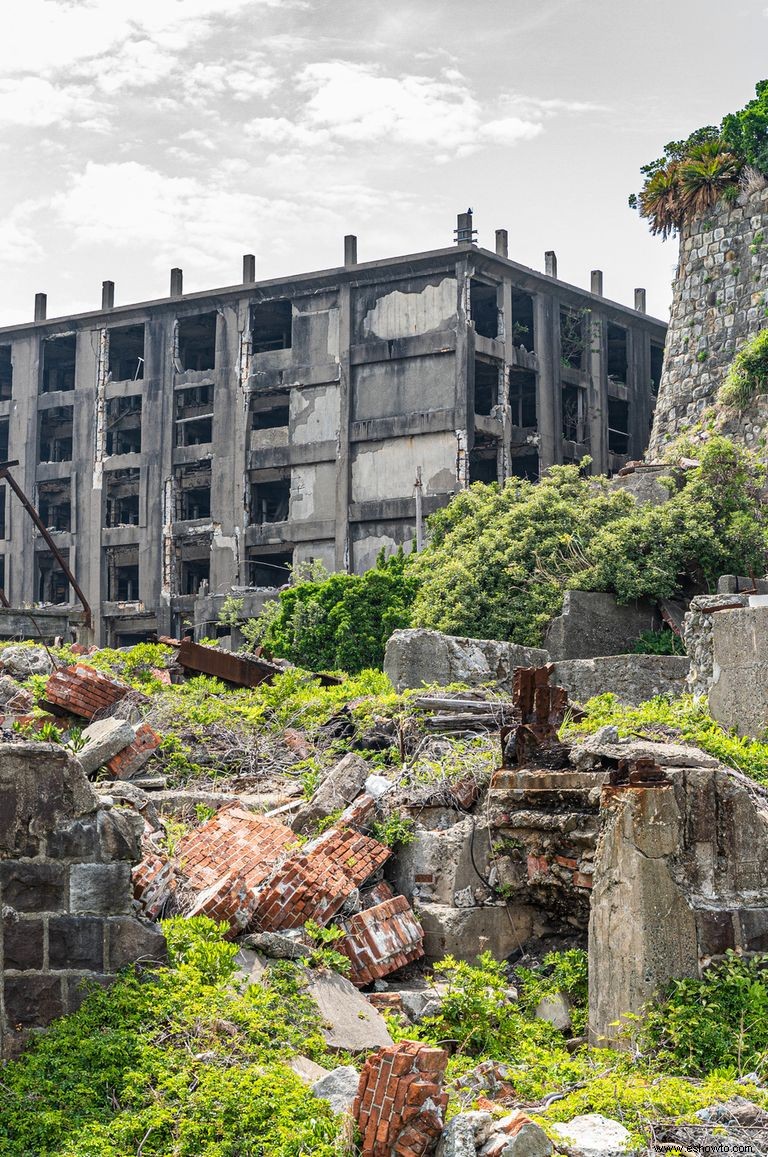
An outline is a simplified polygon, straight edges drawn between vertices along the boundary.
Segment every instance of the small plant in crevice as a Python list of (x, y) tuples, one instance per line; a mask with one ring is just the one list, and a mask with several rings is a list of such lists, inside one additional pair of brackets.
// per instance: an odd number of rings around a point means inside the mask
[(312, 942), (312, 946), (309, 950), (306, 959), (308, 967), (334, 971), (346, 976), (351, 971), (351, 962), (349, 957), (335, 949), (333, 945), (346, 938), (345, 930), (333, 925), (323, 927), (312, 920), (305, 922), (304, 929), (305, 933)]

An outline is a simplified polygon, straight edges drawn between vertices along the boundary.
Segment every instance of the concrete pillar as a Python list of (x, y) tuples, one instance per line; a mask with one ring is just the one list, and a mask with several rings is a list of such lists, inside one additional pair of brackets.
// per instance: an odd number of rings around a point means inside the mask
[(545, 251), (545, 274), (553, 278), (557, 278), (557, 257), (555, 251)]
[(589, 1034), (591, 1043), (629, 1047), (617, 1037), (622, 1014), (638, 1014), (644, 1004), (672, 978), (699, 975), (695, 917), (670, 869), (670, 858), (679, 855), (683, 842), (683, 824), (672, 784), (656, 786), (603, 787), (601, 802), (603, 821), (595, 866), (589, 928)]
[(102, 310), (110, 310), (114, 308), (115, 292), (115, 283), (112, 281), (104, 281), (102, 284), (102, 299), (101, 306)]
[(351, 376), (350, 351), (352, 337), (351, 290), (349, 284), (341, 284), (339, 291), (339, 396), (340, 408), (339, 431), (336, 466), (335, 543), (335, 571), (349, 571), (351, 566), (349, 506), (351, 497), (351, 462), (350, 429), (352, 407), (351, 400)]
[(634, 306), (635, 310), (642, 313), (646, 313), (646, 288), (636, 288), (634, 292)]
[(354, 235), (345, 235), (344, 240), (344, 266), (353, 266), (357, 264), (357, 237)]
[(603, 272), (600, 270), (592, 270), (590, 276), (590, 286), (592, 294), (599, 296), (603, 296)]
[(170, 273), (170, 290), (169, 295), (172, 297), (179, 297), (183, 295), (183, 272), (181, 268), (173, 267)]
[(562, 409), (559, 367), (559, 306), (551, 296), (538, 293), (534, 299), (534, 322), (535, 350), (539, 366), (537, 381), (537, 416), (539, 436), (539, 463), (541, 472), (562, 459), (561, 444)]
[(468, 209), (466, 213), (461, 213), (457, 215), (457, 226), (454, 231), (455, 237), (456, 244), (475, 244), (476, 231), (473, 227), (473, 221), (472, 210)]
[(497, 229), (495, 233), (496, 253), (504, 258), (508, 258), (508, 231), (505, 229)]
[(46, 320), (47, 310), (47, 295), (44, 293), (38, 293), (35, 295), (34, 306), (34, 321), (42, 321)]
[[(594, 311), (587, 315), (588, 337), (588, 367), (590, 378), (588, 390), (588, 414), (590, 449), (592, 460), (591, 470), (593, 474), (604, 474), (608, 468), (608, 412), (607, 349), (607, 320)], [(602, 278), (600, 271), (592, 271), (593, 280), (596, 272)]]
[(652, 405), (649, 386), (651, 377), (650, 360), (650, 335), (642, 329), (633, 327), (628, 330), (628, 368), (627, 377), (629, 412), (629, 456), (633, 459), (642, 458), (648, 445), (652, 415)]
[(250, 284), (255, 283), (256, 279), (255, 264), (255, 255), (251, 254), (244, 254), (242, 260), (242, 280), (243, 284)]

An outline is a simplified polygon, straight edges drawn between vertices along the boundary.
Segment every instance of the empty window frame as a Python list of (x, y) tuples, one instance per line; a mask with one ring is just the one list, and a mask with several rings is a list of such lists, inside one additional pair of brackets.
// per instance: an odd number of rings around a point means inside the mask
[(498, 443), (493, 439), (484, 439), (476, 439), (476, 443), (469, 456), (469, 483), (481, 482), (486, 483), (497, 482), (499, 477), (498, 464)]
[(105, 472), (105, 527), (112, 528), (122, 526), (138, 526), (140, 519), (140, 488), (141, 472), (139, 467)]
[(510, 475), (514, 477), (524, 478), (530, 481), (537, 481), (539, 477), (539, 461), (538, 454), (533, 451), (529, 451), (519, 454), (513, 454), (510, 460)]
[(60, 479), (39, 482), (37, 486), (37, 506), (40, 517), (47, 529), (53, 531), (72, 531), (71, 479)]
[(626, 455), (629, 451), (629, 407), (627, 401), (612, 397), (608, 397), (608, 446), (609, 452), (620, 455)]
[(216, 311), (178, 319), (178, 359), (180, 370), (204, 371), (215, 368), (215, 354), (217, 319)]
[(608, 322), (607, 329), (607, 375), (612, 381), (623, 384), (627, 384), (628, 366), (628, 352), (627, 347), (628, 337), (626, 328)]
[(184, 595), (198, 595), (201, 585), (210, 583), (210, 561), (211, 539), (208, 535), (186, 541), (181, 541), (177, 546), (179, 594)]
[(563, 367), (579, 370), (583, 370), (587, 345), (587, 311), (567, 308), (560, 309), (560, 331), (561, 363)]
[(291, 482), (290, 471), (265, 471), (251, 476), (250, 499), (250, 522), (256, 525), (286, 521), (289, 516)]
[(293, 551), (267, 552), (257, 548), (247, 548), (245, 563), (246, 572), (245, 579), (247, 586), (265, 588), (278, 588), (290, 582), (291, 568), (293, 561)]
[(585, 390), (578, 386), (562, 384), (562, 438), (579, 443), (584, 443), (586, 439), (586, 401)]
[[(4, 486), (5, 487), (0, 488), (0, 539), (6, 539), (6, 507), (8, 488)], [(0, 589), (2, 589), (2, 583), (0, 583)]]
[(513, 369), (510, 371), (509, 390), (509, 400), (511, 415), (511, 422), (513, 426), (522, 428), (537, 429), (537, 390), (536, 373), (529, 371)]
[(145, 326), (141, 324), (127, 326), (108, 330), (109, 344), (109, 361), (108, 366), (110, 378), (114, 381), (141, 380), (144, 376), (144, 366)]
[(482, 415), (490, 415), (492, 408), (498, 404), (499, 394), (499, 384), (501, 367), (500, 363), (493, 361), (487, 361), (477, 358), (474, 365), (475, 392), (474, 409), (475, 413)]
[[(35, 587), (38, 602), (44, 604), (62, 605), (68, 603), (70, 599), (69, 583), (59, 564), (50, 552), (36, 552), (35, 559)], [(69, 564), (69, 550), (62, 550), (62, 555)]]
[(214, 390), (212, 385), (206, 385), (175, 390), (176, 424), (176, 432), (175, 445), (185, 446), (206, 444), (212, 442), (214, 399)]
[(108, 455), (119, 455), (131, 453), (139, 453), (141, 449), (142, 417), (142, 398), (137, 396), (110, 399), (107, 403), (106, 412), (106, 451)]
[(533, 353), (535, 347), (534, 343), (535, 339), (534, 304), (531, 295), (512, 290), (512, 310), (511, 333), (512, 344)]
[(284, 391), (265, 395), (257, 394), (251, 394), (249, 405), (251, 416), (251, 429), (255, 431), (289, 426), (289, 400), (288, 393)]
[(278, 300), (253, 305), (251, 311), (252, 352), (256, 354), (276, 350), (292, 348), (292, 324), (293, 310), (290, 300)]
[(70, 391), (75, 389), (76, 355), (76, 334), (69, 334), (45, 339), (42, 343), (42, 362), (41, 393), (47, 393), (58, 391)]
[(9, 576), (6, 567), (6, 555), (0, 555), (0, 591), (7, 595), (7, 583)]
[(9, 418), (0, 419), (0, 461), (7, 461), (9, 457)]
[(493, 339), (498, 337), (498, 319), (497, 286), (489, 285), (475, 279), (470, 280), (470, 315), (477, 334), (484, 337)]
[(107, 600), (114, 602), (134, 602), (139, 600), (139, 549), (137, 544), (119, 547), (110, 547), (105, 551), (107, 590)]
[(210, 518), (211, 512), (211, 461), (198, 464), (178, 467), (175, 473), (176, 519), (183, 521)]
[(651, 388), (651, 392), (655, 397), (658, 393), (663, 369), (664, 353), (664, 348), (651, 342), (650, 346)]
[(38, 461), (43, 462), (63, 462), (72, 460), (73, 440), (73, 406), (53, 408), (41, 411), (39, 418)]
[(13, 377), (12, 354), (12, 349), (11, 345), (2, 345), (0, 348), (0, 401), (6, 401), (10, 399), (12, 395), (12, 381)]

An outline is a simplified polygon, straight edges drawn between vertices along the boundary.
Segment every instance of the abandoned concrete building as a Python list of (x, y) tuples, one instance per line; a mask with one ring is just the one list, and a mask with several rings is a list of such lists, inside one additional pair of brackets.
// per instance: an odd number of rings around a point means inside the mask
[[(381, 551), (414, 541), (418, 521), (472, 482), (536, 476), (551, 464), (591, 458), (593, 472), (611, 472), (645, 451), (662, 365), (666, 325), (644, 313), (644, 291), (637, 290), (634, 310), (603, 297), (601, 271), (592, 271), (590, 292), (558, 280), (555, 253), (547, 253), (544, 274), (509, 260), (506, 230), (497, 231), (495, 253), (475, 245), (471, 214), (460, 214), (455, 245), (438, 250), (358, 264), (355, 237), (346, 237), (343, 267), (258, 283), (253, 256), (245, 255), (240, 285), (184, 295), (181, 270), (173, 269), (167, 299), (115, 307), (113, 282), (104, 282), (101, 310), (47, 320), (45, 294), (36, 296), (34, 322), (0, 329), (0, 458), (19, 462), (11, 468), (93, 609), (93, 633), (80, 631), (80, 640), (124, 646), (159, 632), (179, 634), (202, 596), (222, 597), (233, 588), (272, 588), (286, 581), (289, 565), (313, 558), (332, 570), (366, 570)], [(0, 489), (0, 586), (12, 608), (78, 603), (51, 548), (6, 486)], [(20, 630), (12, 615), (0, 634)], [(216, 634), (215, 622), (198, 633)]]

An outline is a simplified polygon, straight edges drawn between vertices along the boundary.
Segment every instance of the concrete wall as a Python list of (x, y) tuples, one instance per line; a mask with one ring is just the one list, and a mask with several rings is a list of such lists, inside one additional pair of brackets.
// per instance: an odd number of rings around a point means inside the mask
[(762, 737), (768, 727), (768, 606), (757, 606), (722, 611), (711, 616), (713, 657), (712, 682), (709, 691), (709, 706), (714, 717), (726, 728), (735, 728), (738, 734), (754, 737)]
[[(99, 311), (0, 330), (0, 344), (10, 344), (14, 371), (13, 398), (0, 403), (0, 422), (9, 419), (9, 456), (21, 460), (15, 474), (32, 500), (43, 480), (72, 480), (72, 523), (55, 533), (96, 613), (94, 640), (118, 644), (156, 631), (175, 634), (193, 620), (195, 594), (222, 596), (233, 586), (245, 586), (270, 558), (320, 559), (331, 569), (367, 569), (382, 546), (388, 551), (415, 538), (415, 471), (422, 470), (424, 517), (477, 477), (502, 481), (514, 471), (520, 432), (509, 409), (506, 382), (514, 366), (535, 377), (539, 407), (537, 429), (526, 430), (525, 448), (541, 469), (591, 448), (563, 443), (560, 394), (568, 372), (588, 394), (595, 469), (617, 464), (604, 451), (609, 383), (605, 361), (591, 355), (580, 371), (561, 372), (560, 307), (589, 312), (598, 328), (620, 323), (628, 334), (630, 389), (639, 415), (649, 409), (650, 385), (645, 369), (650, 343), (663, 341), (664, 326), (655, 320), (468, 244), (434, 252)], [(38, 600), (35, 558), (46, 546), (14, 499), (8, 499), (4, 548), (6, 592), (16, 606)], [(74, 387), (53, 394), (39, 391), (45, 339), (75, 333), (78, 351)], [(40, 415), (60, 406), (73, 408), (72, 461), (37, 462)], [(185, 368), (180, 362), (179, 327), (201, 314), (215, 315), (215, 364), (209, 369)], [(141, 451), (107, 453), (107, 406), (127, 398), (141, 402)], [(109, 374), (109, 351), (116, 327), (144, 326), (143, 378), (119, 380)], [(290, 348), (258, 349), (259, 333), (252, 333), (252, 311), (288, 303), (291, 321)], [(211, 466), (210, 514), (188, 519), (179, 513), (182, 472)], [(121, 470), (139, 470), (138, 505), (126, 524), (106, 527), (108, 497)], [(123, 548), (139, 563), (138, 589), (127, 604), (109, 587), (109, 553)], [(210, 435), (179, 424), (178, 405), (193, 389), (214, 391)], [(529, 295), (536, 317), (535, 351), (515, 345), (516, 292)], [(290, 488), (289, 513), (263, 517), (263, 488), (276, 483)], [(271, 407), (280, 411), (279, 425), (257, 416)], [(479, 373), (499, 383), (487, 397)], [(208, 579), (203, 584), (194, 563), (208, 564)], [(487, 321), (472, 296), (485, 294)], [(479, 333), (494, 319), (495, 337)]]

